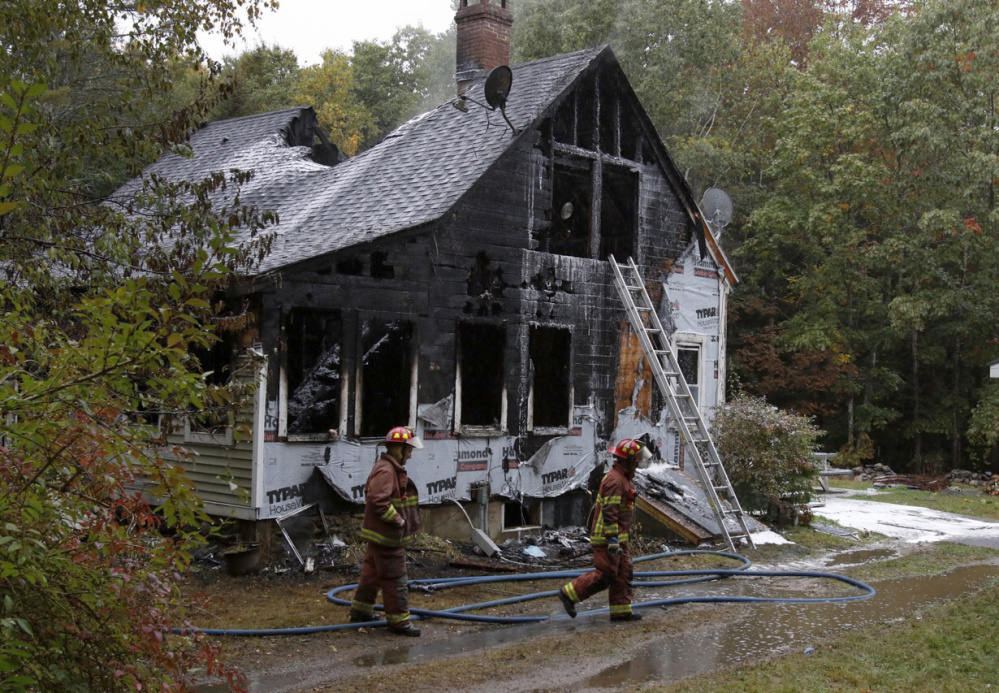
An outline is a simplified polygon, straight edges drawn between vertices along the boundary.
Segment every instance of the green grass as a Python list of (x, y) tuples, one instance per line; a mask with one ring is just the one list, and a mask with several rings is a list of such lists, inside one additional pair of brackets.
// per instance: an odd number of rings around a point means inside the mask
[(895, 559), (869, 563), (849, 571), (849, 576), (868, 583), (883, 580), (931, 575), (943, 573), (958, 565), (966, 565), (993, 560), (999, 557), (999, 551), (987, 547), (971, 546), (948, 542), (937, 542), (922, 546), (917, 550)]
[(851, 633), (819, 648), (811, 655), (795, 654), (759, 664), (686, 680), (673, 685), (642, 687), (642, 691), (745, 693), (853, 691), (959, 692), (996, 690), (999, 686), (999, 658), (995, 654), (995, 625), (999, 620), (999, 601), (994, 580), (991, 586), (979, 592), (933, 606), (905, 620)]
[[(880, 490), (884, 492), (873, 495), (863, 496), (863, 500), (917, 506), (947, 512), (973, 516), (991, 520), (999, 520), (999, 496), (990, 496), (974, 490), (959, 494), (945, 491), (941, 492), (914, 490), (897, 487), (888, 487)], [(835, 481), (831, 485), (838, 488), (859, 489), (872, 488), (871, 484), (863, 482), (843, 481)]]

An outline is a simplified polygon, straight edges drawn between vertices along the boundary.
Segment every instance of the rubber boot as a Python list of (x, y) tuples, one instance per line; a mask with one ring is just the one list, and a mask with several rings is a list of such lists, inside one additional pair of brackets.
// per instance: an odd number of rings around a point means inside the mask
[(389, 627), (388, 630), (392, 634), (410, 637), (419, 637), (421, 633), (420, 629), (412, 625), (412, 623), (407, 622), (404, 626), (396, 627)]
[(616, 614), (609, 617), (612, 622), (639, 621), (643, 618), (641, 614), (633, 612), (625, 614)]
[(369, 613), (360, 611), (355, 609), (351, 609), (349, 615), (349, 623), (357, 623), (372, 622), (380, 620), (380, 617), (373, 612)]
[(571, 618), (575, 618), (577, 615), (575, 604), (569, 596), (560, 588), (558, 595), (564, 609)]

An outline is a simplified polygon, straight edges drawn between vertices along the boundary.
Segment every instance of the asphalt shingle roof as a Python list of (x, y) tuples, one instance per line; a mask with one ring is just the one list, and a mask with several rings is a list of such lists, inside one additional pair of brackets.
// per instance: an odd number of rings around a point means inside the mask
[[(272, 251), (263, 261), (258, 272), (264, 273), (434, 221), (446, 213), (515, 141), (500, 112), (471, 105), (465, 114), (449, 103), (409, 120), (385, 137), (378, 145), (332, 168), (310, 161), (308, 147), (289, 147), (280, 133), (303, 109), (292, 109), (207, 124), (191, 136), (192, 158), (167, 154), (146, 170), (172, 180), (197, 180), (209, 173), (237, 168), (256, 172), (241, 194), (242, 203), (276, 211), (280, 218)], [(606, 48), (594, 48), (513, 66), (513, 81), (505, 112), (519, 132), (528, 129), (545, 110)], [(482, 80), (472, 85), (465, 95), (485, 104)]]

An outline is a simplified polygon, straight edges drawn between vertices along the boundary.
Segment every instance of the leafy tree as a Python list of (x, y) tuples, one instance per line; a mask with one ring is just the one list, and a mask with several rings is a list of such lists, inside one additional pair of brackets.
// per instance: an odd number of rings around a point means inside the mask
[[(206, 114), (206, 102), (170, 107), (170, 84), (185, 61), (194, 69), (202, 60), (193, 38), (198, 29), (237, 33), (240, 8), (253, 20), (268, 2), (218, 0), (142, 5), (105, 0), (65, 3), (10, 0), (0, 30), (0, 372), (0, 595), (0, 688), (13, 691), (158, 690), (185, 683), (194, 664), (223, 674), (215, 646), (193, 637), (164, 637), (165, 629), (185, 623), (175, 576), (188, 562), (201, 515), (189, 481), (168, 460), (184, 451), (164, 449), (154, 418), (233, 403), (232, 388), (208, 385), (191, 350), (213, 344), (222, 328), (216, 299), (235, 277), (267, 252), (269, 214), (240, 206), (237, 192), (248, 176), (237, 172), (174, 186), (152, 178), (135, 187), (135, 200), (101, 202), (105, 194), (172, 145), (182, 152), (185, 133)], [(163, 502), (154, 510), (136, 490), (143, 484)], [(249, 242), (234, 245), (236, 229), (249, 234)]]
[(300, 102), (314, 106), (320, 124), (330, 140), (349, 156), (355, 155), (362, 142), (368, 141), (378, 134), (374, 118), (364, 105), (359, 102), (354, 93), (354, 69), (347, 55), (339, 51), (327, 50), (322, 53), (322, 64), (309, 66), (301, 70), (295, 96)]
[(408, 26), (397, 31), (391, 42), (354, 41), (351, 61), (354, 77), (352, 92), (354, 99), (370, 113), (374, 121), (374, 129), (360, 147), (365, 149), (380, 141), (390, 130), (419, 112), (419, 107), (424, 104), (432, 82), (427, 60), (439, 38), (420, 27)]
[(300, 70), (296, 55), (292, 50), (261, 44), (253, 49), (242, 53), (234, 58), (226, 58), (221, 75), (223, 80), (220, 85), (225, 97), (212, 114), (213, 119), (220, 120), (268, 112), (300, 105), (295, 99)]

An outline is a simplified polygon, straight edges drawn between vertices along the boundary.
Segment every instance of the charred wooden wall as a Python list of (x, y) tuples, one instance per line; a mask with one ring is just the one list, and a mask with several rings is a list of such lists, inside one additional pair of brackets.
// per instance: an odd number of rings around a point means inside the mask
[[(356, 343), (359, 322), (374, 316), (413, 321), (419, 350), (418, 401), (424, 405), (442, 400), (455, 390), (458, 323), (462, 322), (501, 325), (505, 332), (505, 380), (508, 393), (507, 427), (512, 435), (526, 435), (528, 380), (527, 340), (531, 325), (550, 326), (572, 331), (571, 375), (575, 403), (595, 403), (599, 415), (598, 434), (607, 437), (613, 429), (621, 327), (624, 314), (611, 283), (610, 267), (603, 260), (555, 255), (536, 249), (535, 232), (552, 222), (552, 158), (540, 131), (500, 158), (452, 211), (433, 226), (384, 239), (378, 243), (313, 261), (256, 288), (263, 300), (261, 336), (272, 365), (267, 399), (277, 400), (278, 366), (287, 348), (282, 337), (282, 321), (293, 307), (341, 311), (344, 343)], [(678, 197), (654, 159), (638, 163), (639, 182), (636, 258), (650, 281), (665, 273), (691, 240), (691, 229)], [(356, 353), (345, 349), (344, 372), (354, 374)], [(353, 390), (351, 386), (347, 409), (353, 412)]]

